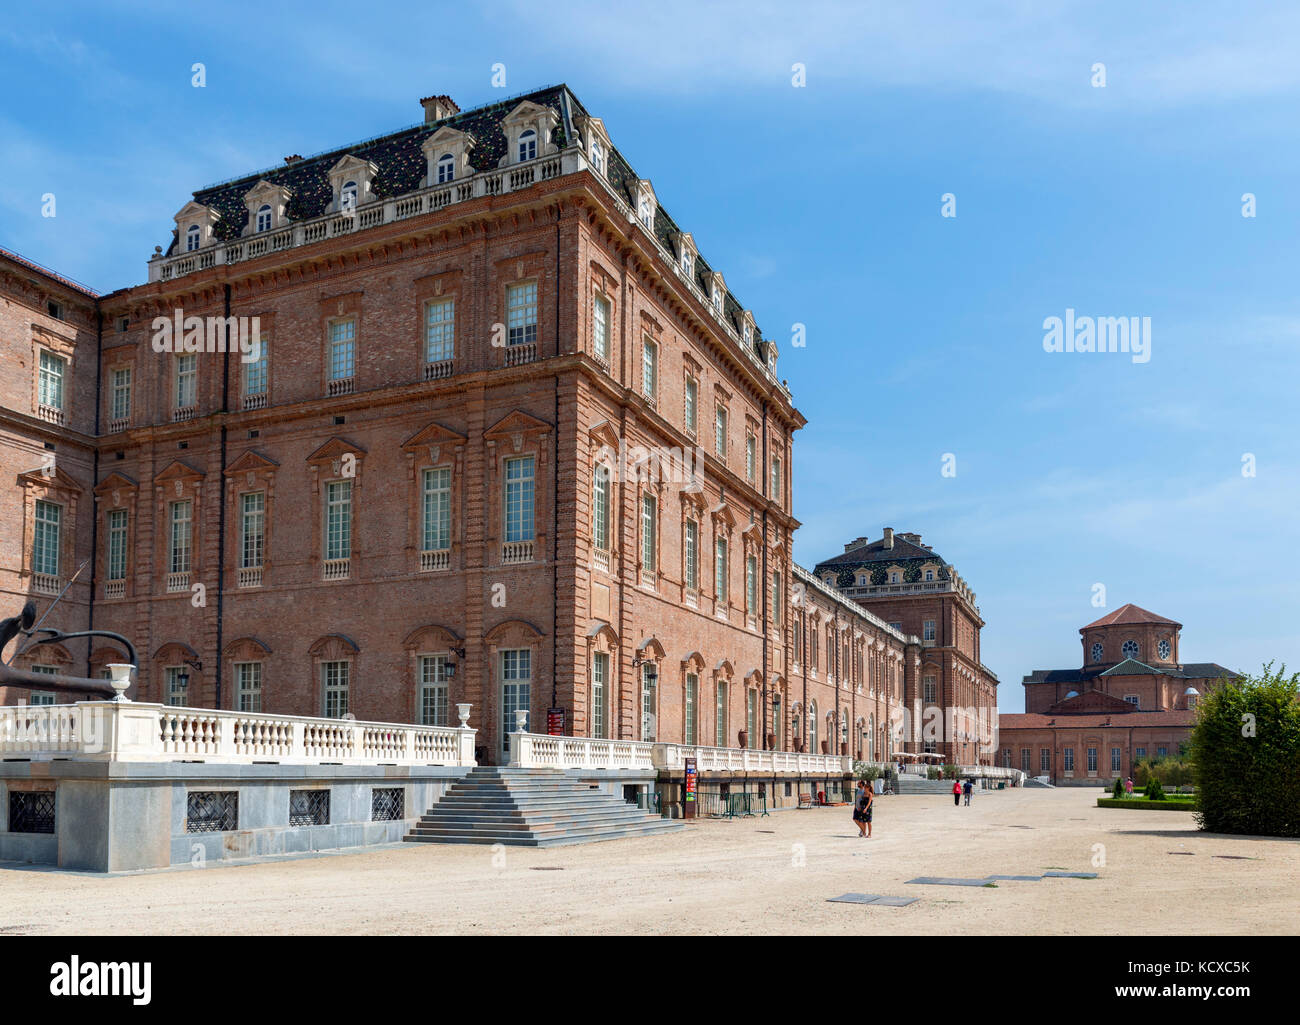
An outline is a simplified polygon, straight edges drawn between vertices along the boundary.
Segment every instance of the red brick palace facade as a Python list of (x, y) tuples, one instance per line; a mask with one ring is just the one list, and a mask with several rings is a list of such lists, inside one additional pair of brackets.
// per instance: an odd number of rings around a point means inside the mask
[[(147, 283), (100, 296), (10, 254), (0, 255), (0, 431), (3, 435), (3, 615), (33, 596), (42, 612), (84, 564), (46, 626), (113, 629), (133, 639), (141, 658), (133, 699), (244, 710), (396, 721), (455, 722), (454, 704), (470, 701), (483, 757), (498, 761), (518, 708), (543, 732), (549, 708), (563, 709), (565, 731), (580, 735), (834, 750), (883, 759), (933, 653), (903, 613), (898, 626), (803, 574), (791, 561), (793, 436), (805, 424), (777, 372), (777, 348), (581, 102), (563, 85), (464, 113), (446, 96), (426, 98), (420, 125), (201, 190), (177, 214), (170, 244), (151, 258)], [(46, 645), (18, 661), (96, 675), (123, 653), (99, 643), (90, 652)], [(968, 616), (944, 642), (964, 668), (979, 663)], [(967, 680), (992, 702), (986, 676)]]

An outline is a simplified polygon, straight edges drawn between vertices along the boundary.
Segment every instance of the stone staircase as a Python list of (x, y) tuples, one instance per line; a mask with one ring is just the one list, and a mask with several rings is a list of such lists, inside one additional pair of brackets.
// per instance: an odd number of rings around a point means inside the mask
[(649, 835), (684, 828), (683, 822), (648, 814), (632, 804), (566, 776), (559, 770), (479, 766), (451, 787), (403, 839), (408, 842), (549, 847)]
[(944, 794), (951, 797), (953, 780), (929, 780), (903, 773), (894, 784), (895, 793), (908, 795), (923, 794)]

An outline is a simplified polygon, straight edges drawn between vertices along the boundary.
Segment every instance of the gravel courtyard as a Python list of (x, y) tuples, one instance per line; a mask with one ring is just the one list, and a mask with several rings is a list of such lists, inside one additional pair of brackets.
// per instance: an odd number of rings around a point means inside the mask
[[(700, 822), (668, 836), (545, 850), (412, 844), (360, 853), (112, 877), (68, 874), (8, 864), (0, 866), (0, 934), (465, 934), (476, 933), (613, 934), (984, 934), (1295, 933), (1300, 931), (1300, 841), (1199, 834), (1189, 813), (1097, 809), (1100, 788), (1083, 790), (1016, 790), (976, 796), (970, 808), (955, 808), (945, 796), (902, 796), (877, 799), (874, 839), (858, 839), (848, 808), (782, 811), (765, 818)], [(1035, 875), (1050, 869), (1099, 872), (1099, 878), (1000, 882), (996, 888), (904, 884), (916, 876)], [(921, 898), (906, 908), (827, 903), (826, 898), (853, 891)]]

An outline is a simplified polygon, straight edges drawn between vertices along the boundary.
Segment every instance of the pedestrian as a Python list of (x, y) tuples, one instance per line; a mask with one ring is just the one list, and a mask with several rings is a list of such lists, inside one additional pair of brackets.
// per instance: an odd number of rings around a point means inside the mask
[(960, 806), (962, 794), (962, 786), (960, 781), (954, 778), (952, 793), (954, 797), (954, 806)]
[(872, 824), (874, 797), (873, 788), (868, 784), (864, 789), (865, 803), (862, 812), (862, 821), (865, 825), (867, 838), (871, 838), (872, 832)]
[(971, 779), (967, 779), (963, 785), (964, 805), (969, 806), (971, 802), (971, 798), (973, 790), (973, 782)]
[(1132, 796), (1134, 785), (1131, 777), (1125, 779), (1125, 790), (1126, 796)]
[(866, 837), (866, 820), (864, 814), (868, 801), (869, 788), (865, 780), (860, 780), (852, 814), (853, 820), (858, 826), (860, 837)]

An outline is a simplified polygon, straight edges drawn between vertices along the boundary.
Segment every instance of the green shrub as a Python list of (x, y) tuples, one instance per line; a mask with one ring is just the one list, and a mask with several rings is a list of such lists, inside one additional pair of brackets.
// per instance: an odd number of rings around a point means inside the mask
[(958, 775), (958, 766), (954, 764), (945, 764), (943, 767), (943, 779), (956, 779)]
[(1213, 832), (1300, 837), (1300, 702), (1300, 674), (1285, 675), (1285, 666), (1274, 672), (1272, 662), (1264, 665), (1260, 676), (1244, 675), (1212, 689), (1200, 703), (1191, 741), (1192, 762), (1194, 766), (1198, 820), (1202, 828)]
[(1117, 799), (1121, 799), (1125, 797), (1125, 792), (1123, 782), (1119, 777), (1116, 777), (1113, 783), (1111, 790), (1113, 797)]
[(1165, 799), (1165, 795), (1160, 780), (1153, 776), (1148, 783), (1145, 792), (1145, 799), (1153, 801), (1161, 801)]
[(1145, 787), (1153, 776), (1158, 776), (1164, 785), (1175, 787), (1191, 784), (1194, 778), (1192, 765), (1189, 759), (1169, 756), (1163, 757), (1147, 757), (1134, 764), (1133, 777), (1136, 787)]
[(881, 776), (881, 768), (862, 761), (855, 761), (853, 767), (853, 775), (855, 779), (864, 780), (869, 782), (873, 781)]
[(1097, 807), (1114, 808), (1122, 808), (1155, 811), (1182, 811), (1191, 812), (1195, 810), (1192, 802), (1183, 800), (1150, 801), (1142, 797), (1127, 797), (1123, 798), (1098, 798)]

